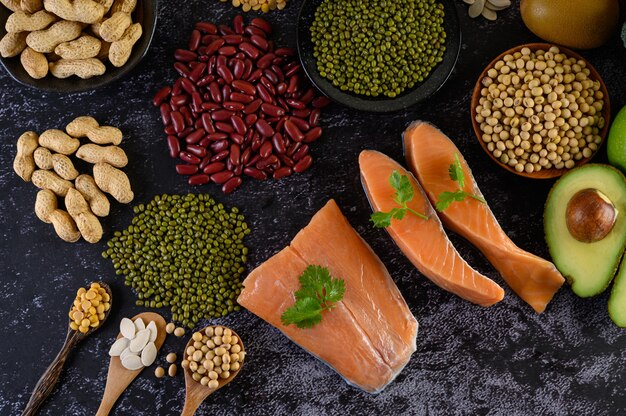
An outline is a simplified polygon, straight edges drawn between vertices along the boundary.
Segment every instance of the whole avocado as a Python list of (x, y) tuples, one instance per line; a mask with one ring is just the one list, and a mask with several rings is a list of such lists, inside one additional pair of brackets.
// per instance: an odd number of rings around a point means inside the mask
[(606, 43), (617, 27), (619, 18), (619, 5), (618, 0), (522, 0), (520, 6), (521, 16), (526, 26), (537, 36), (547, 41), (576, 49), (590, 49), (598, 47)]

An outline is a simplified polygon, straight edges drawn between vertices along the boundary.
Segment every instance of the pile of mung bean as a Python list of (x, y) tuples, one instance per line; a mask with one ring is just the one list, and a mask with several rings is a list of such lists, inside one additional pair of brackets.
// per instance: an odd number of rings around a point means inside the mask
[[(255, 11), (261, 11), (265, 13), (276, 9), (281, 10), (285, 8), (288, 0), (231, 0), (232, 5), (235, 7), (241, 7), (244, 12)], [(230, 0), (219, 0), (222, 2), (227, 2)]]
[(324, 0), (315, 13), (314, 21), (310, 29), (319, 73), (341, 90), (367, 96), (384, 96), (392, 98), (426, 79), (436, 65), (442, 61), (445, 50), (444, 12), (443, 5), (436, 0), (345, 0), (341, 1)]
[(591, 157), (602, 142), (600, 132), (606, 123), (603, 116), (604, 100), (600, 82), (591, 78), (591, 73), (585, 61), (570, 57), (561, 52), (558, 47), (553, 46), (546, 50), (531, 51), (528, 47), (518, 52), (506, 55), (487, 71), (487, 75), (482, 80), (481, 97), (476, 109), (475, 120), (480, 124), (481, 138), (486, 144), (487, 148), (500, 162), (513, 168), (518, 172), (532, 173), (545, 169), (572, 169), (577, 161)]
[(146, 205), (142, 204), (134, 208), (135, 215), (130, 226), (121, 232), (117, 231), (108, 243), (108, 248), (102, 256), (111, 259), (117, 274), (125, 275), (125, 284), (134, 288), (138, 296), (137, 305), (154, 308), (169, 307), (173, 314), (172, 319), (192, 329), (200, 319), (226, 316), (230, 312), (241, 310), (235, 301), (242, 288), (241, 278), (247, 258), (248, 250), (243, 243), (244, 237), (251, 231), (236, 207), (228, 211), (221, 203), (217, 203), (207, 195), (167, 195), (157, 196)]
[(185, 359), (181, 362), (182, 367), (190, 371), (193, 379), (203, 385), (213, 389), (218, 388), (220, 379), (224, 380), (240, 369), (245, 357), (241, 342), (237, 336), (228, 328), (219, 326), (213, 327), (211, 326), (206, 328), (203, 332), (195, 332), (192, 336), (192, 341), (185, 351)]

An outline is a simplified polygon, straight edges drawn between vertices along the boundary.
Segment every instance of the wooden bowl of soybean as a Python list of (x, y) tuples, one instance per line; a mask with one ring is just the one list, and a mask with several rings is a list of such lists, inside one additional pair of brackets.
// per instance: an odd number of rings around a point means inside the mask
[[(495, 58), (481, 73), (474, 88), (471, 99), (471, 116), (473, 129), (481, 146), (489, 156), (493, 160), (502, 168), (519, 176), (533, 179), (551, 179), (562, 175), (576, 167), (586, 163), (593, 158), (605, 140), (610, 125), (610, 101), (606, 85), (597, 71), (587, 60), (572, 50), (547, 43), (531, 43), (512, 47)], [(589, 103), (589, 97), (583, 97), (587, 105), (584, 107), (578, 96), (573, 103), (566, 97), (578, 89), (576, 83), (580, 84), (585, 80), (576, 78), (575, 72), (583, 71), (588, 68), (589, 75), (586, 77), (593, 82), (599, 82), (599, 87), (594, 95), (594, 101), (602, 100), (602, 108), (598, 114), (597, 110), (588, 110), (604, 119), (604, 124), (590, 127), (598, 127), (597, 135), (602, 139), (594, 145), (598, 147), (575, 161), (572, 166), (558, 168), (553, 166), (549, 168), (534, 169), (535, 164), (539, 162), (531, 162), (532, 154), (539, 153), (537, 155), (541, 161), (542, 158), (547, 160), (549, 152), (555, 152), (558, 156), (565, 154), (565, 147), (568, 145), (557, 146), (566, 137), (568, 143), (574, 139), (566, 136), (562, 138), (558, 136), (558, 144), (555, 135), (549, 131), (559, 126), (556, 123), (561, 117), (569, 127), (568, 130), (574, 131), (575, 136), (579, 126), (582, 130), (582, 137), (575, 139), (579, 141), (582, 138), (584, 141), (587, 135), (584, 134), (585, 128), (589, 122), (588, 118), (584, 126), (578, 124), (580, 118), (573, 122), (572, 118), (580, 111), (581, 118), (593, 117), (586, 108), (594, 106)], [(511, 78), (522, 73), (532, 73), (534, 79), (537, 79), (542, 90), (547, 85), (540, 95), (528, 86), (532, 81), (529, 79), (526, 82), (521, 78), (517, 86), (513, 86), (513, 81), (502, 76), (501, 70), (495, 68), (497, 63), (502, 60), (507, 62), (503, 65), (509, 67), (507, 71)], [(550, 52), (550, 48), (557, 47), (559, 50), (558, 54), (553, 53), (546, 58), (546, 68), (542, 70), (534, 68), (534, 64), (540, 61), (535, 60), (532, 65), (523, 59), (522, 51), (527, 54), (529, 50), (532, 54), (538, 51)], [(521, 172), (517, 166), (510, 164), (510, 150), (518, 158), (514, 151), (519, 148), (523, 150), (522, 142), (530, 142), (524, 146), (531, 146), (527, 149), (528, 162), (524, 164)], [(557, 88), (558, 85), (563, 85), (563, 78), (556, 76), (561, 72), (563, 77), (572, 73), (575, 79), (566, 85), (571, 85), (573, 89), (564, 91), (564, 97), (556, 100), (548, 95), (552, 92), (552, 88)], [(504, 91), (500, 89), (500, 96), (496, 98), (490, 97), (492, 108), (485, 110), (480, 101), (485, 91), (489, 92), (489, 87), (492, 84), (504, 86)], [(493, 105), (497, 98), (503, 101), (510, 97), (515, 100), (512, 106), (502, 105), (502, 111), (493, 111)], [(511, 123), (516, 124), (512, 119), (517, 117), (519, 133), (512, 137), (510, 133), (508, 138), (506, 132), (503, 139), (500, 131), (510, 131)], [(530, 124), (529, 137), (525, 139), (521, 137), (523, 122), (522, 117), (526, 118)], [(574, 58), (577, 62), (567, 67), (562, 65), (563, 59), (555, 57), (559, 55), (565, 55), (565, 59)], [(516, 98), (514, 94), (511, 97), (511, 88), (525, 90), (520, 101), (515, 101)], [(548, 151), (547, 147), (549, 143), (555, 143), (557, 149)], [(491, 68), (498, 72), (495, 79), (489, 75)], [(515, 115), (510, 116), (506, 114), (508, 108), (513, 108)], [(541, 150), (534, 153), (533, 146), (541, 144)], [(544, 123), (554, 118), (556, 119), (549, 125), (549, 129), (544, 126)], [(529, 107), (533, 114), (527, 117), (524, 113)], [(541, 137), (541, 143), (532, 140), (537, 137), (533, 135), (538, 134)], [(538, 117), (539, 123), (534, 123), (530, 120), (534, 116)], [(496, 122), (490, 119), (492, 125), (488, 125), (486, 119), (495, 118)], [(534, 103), (534, 100), (541, 96), (540, 103)], [(555, 101), (559, 101), (558, 108), (553, 108)], [(553, 76), (544, 73), (543, 71), (554, 72)], [(524, 99), (532, 98), (533, 102), (524, 102)], [(546, 114), (553, 113), (555, 116), (548, 116), (548, 120), (545, 118)], [(504, 151), (501, 144), (499, 149), (497, 143), (500, 142), (504, 144)], [(500, 154), (494, 154), (494, 150), (500, 150)], [(578, 146), (579, 152), (583, 152), (583, 148)], [(582, 94), (587, 89), (584, 88), (579, 93)], [(554, 71), (547, 71), (548, 68), (554, 68)], [(481, 114), (478, 112), (478, 107), (481, 106)], [(570, 111), (564, 115), (564, 109)], [(529, 164), (533, 165), (533, 168), (526, 167)], [(541, 80), (541, 75), (548, 75)], [(524, 111), (520, 114), (519, 106)], [(521, 60), (524, 66), (520, 68)], [(497, 140), (492, 139), (497, 135)], [(561, 69), (555, 69), (561, 65)], [(509, 163), (503, 162), (509, 159)], [(556, 93), (559, 98), (561, 94)], [(563, 105), (569, 103), (568, 107)], [(482, 129), (486, 127), (487, 132)], [(558, 133), (562, 132), (559, 128)]]

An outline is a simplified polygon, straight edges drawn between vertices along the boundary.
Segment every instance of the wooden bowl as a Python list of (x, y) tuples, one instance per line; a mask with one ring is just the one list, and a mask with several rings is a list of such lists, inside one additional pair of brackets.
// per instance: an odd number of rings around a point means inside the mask
[[(480, 92), (482, 88), (482, 79), (487, 76), (487, 71), (493, 67), (495, 63), (508, 54), (513, 54), (526, 47), (532, 51), (541, 50), (547, 50), (553, 46), (557, 46), (561, 52), (568, 56), (585, 62), (590, 71), (590, 79), (599, 81), (601, 86), (601, 90), (604, 96), (604, 107), (602, 113), (605, 123), (599, 134), (602, 138), (602, 142), (598, 146), (599, 150), (606, 137), (610, 124), (610, 104), (609, 95), (605, 84), (598, 72), (587, 60), (577, 53), (564, 47), (547, 43), (531, 43), (529, 44), (520, 45), (504, 52), (494, 59), (481, 73), (476, 83), (472, 94), (471, 103), (471, 116), (473, 128), (479, 143), (492, 160), (505, 169), (517, 175), (529, 178), (538, 179), (546, 179), (555, 178), (560, 176), (571, 170), (566, 168), (560, 169), (552, 168), (530, 173), (525, 172), (518, 172), (512, 167), (503, 163), (488, 150), (487, 145), (482, 139), (482, 132), (479, 124), (476, 120), (476, 108), (479, 104), (481, 96)], [(597, 149), (589, 158), (585, 158), (576, 162), (575, 167), (585, 164), (597, 154)]]
[[(29, 76), (22, 66), (20, 60), (20, 55), (9, 58), (0, 57), (0, 62), (10, 76), (17, 82), (23, 85), (42, 90), (60, 93), (68, 93), (92, 90), (114, 82), (128, 74), (142, 59), (146, 55), (156, 29), (158, 6), (158, 0), (138, 0), (133, 16), (133, 23), (142, 23), (142, 35), (133, 47), (131, 54), (126, 64), (118, 68), (105, 61), (106, 71), (103, 75), (85, 79), (74, 76), (63, 79), (56, 78), (50, 74), (41, 79), (35, 79)], [(0, 38), (6, 34), (5, 25), (7, 19), (12, 12), (0, 3)]]

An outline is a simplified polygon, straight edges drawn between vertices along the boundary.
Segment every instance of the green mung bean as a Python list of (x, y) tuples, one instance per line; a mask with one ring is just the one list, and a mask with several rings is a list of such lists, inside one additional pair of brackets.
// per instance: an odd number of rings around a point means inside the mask
[[(154, 308), (169, 307), (175, 320), (192, 329), (200, 319), (222, 317), (241, 308), (235, 303), (242, 287), (242, 278), (249, 249), (243, 245), (243, 239), (250, 231), (238, 209), (233, 207), (230, 212), (207, 195), (157, 195), (151, 202), (133, 207), (135, 216), (127, 229), (115, 233), (102, 257), (111, 259), (117, 274), (124, 275), (126, 284), (135, 290), (137, 297), (136, 305)], [(243, 231), (235, 233), (236, 228)]]
[(426, 79), (434, 68), (442, 61), (445, 50), (444, 12), (442, 4), (435, 0), (324, 0), (315, 13), (314, 21), (310, 29), (314, 46), (314, 55), (320, 75), (342, 90), (373, 97), (382, 96), (393, 98)]

